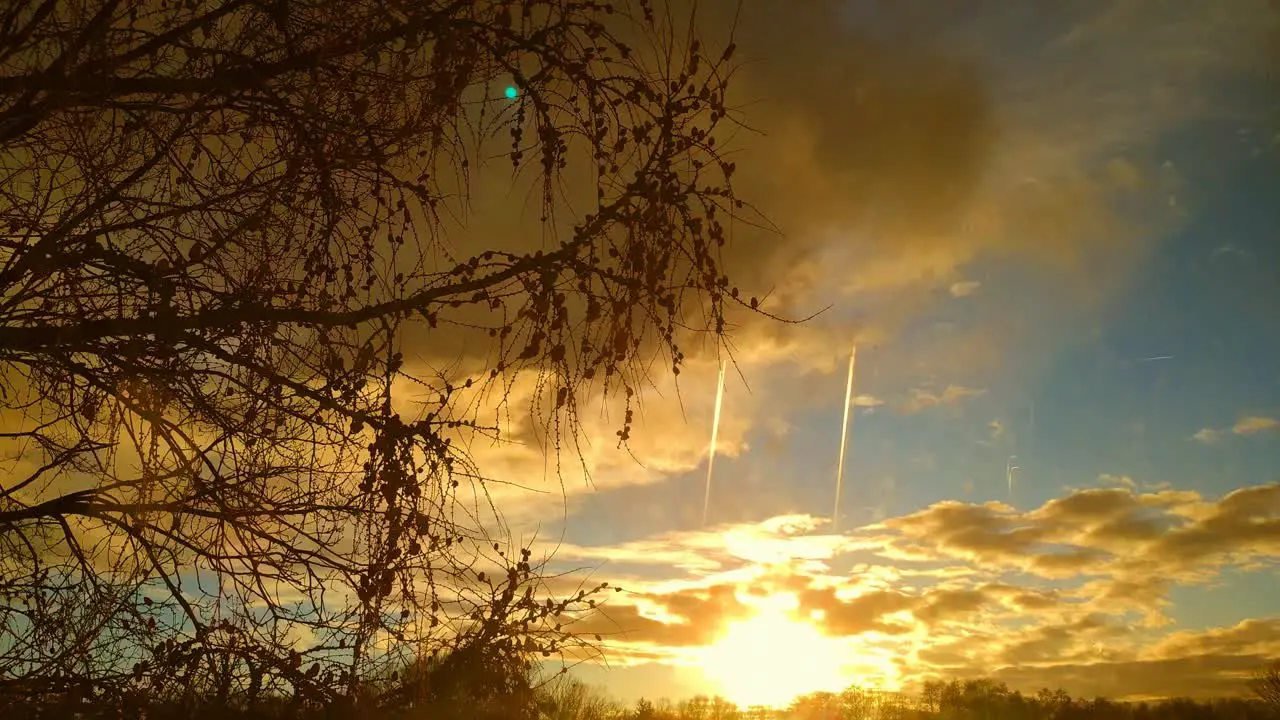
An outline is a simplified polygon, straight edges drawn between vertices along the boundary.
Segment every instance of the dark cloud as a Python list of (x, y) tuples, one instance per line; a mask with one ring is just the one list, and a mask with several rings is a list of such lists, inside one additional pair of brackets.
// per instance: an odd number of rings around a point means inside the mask
[[(989, 94), (974, 63), (943, 46), (936, 37), (922, 31), (888, 39), (842, 17), (843, 2), (817, 0), (800, 12), (780, 3), (749, 3), (737, 17), (736, 38), (744, 68), (731, 99), (743, 108), (749, 125), (760, 134), (741, 134), (735, 143), (744, 149), (739, 189), (781, 230), (781, 235), (743, 232), (736, 237), (730, 261), (753, 284), (772, 284), (785, 280), (778, 271), (800, 271), (791, 281), (802, 280), (807, 267), (835, 241), (841, 255), (905, 251), (910, 245), (946, 243), (980, 181), (997, 135)], [(737, 3), (703, 4), (711, 27), (724, 27), (724, 12)], [(782, 293), (803, 296), (797, 288), (783, 287)]]
[(885, 521), (884, 526), (897, 531), (910, 541), (903, 545), (914, 550), (934, 550), (950, 556), (992, 563), (1016, 564), (1019, 559), (1030, 557), (1033, 549), (1045, 536), (1045, 529), (1029, 524), (1019, 524), (1018, 519), (997, 504), (975, 505), (952, 501), (945, 501), (913, 514)]
[(609, 643), (617, 642), (651, 644), (657, 646), (680, 647), (707, 645), (714, 640), (719, 626), (713, 622), (665, 622), (644, 616), (638, 607), (633, 605), (612, 604), (566, 627), (586, 638), (598, 634)]
[(983, 589), (957, 589), (955, 590), (938, 590), (928, 593), (923, 604), (913, 611), (914, 616), (927, 623), (932, 624), (952, 618), (971, 616), (992, 601), (992, 597)]
[(1046, 592), (1019, 591), (1011, 597), (1011, 602), (1015, 608), (1021, 611), (1031, 612), (1048, 609), (1057, 605), (1061, 602), (1056, 593)]
[(1028, 664), (1007, 666), (991, 672), (980, 672), (975, 667), (975, 674), (990, 676), (1015, 688), (1031, 691), (1043, 687), (1060, 687), (1075, 696), (1116, 698), (1197, 697), (1239, 696), (1247, 692), (1246, 678), (1266, 661), (1266, 657), (1254, 655), (1197, 655), (1166, 660), (1107, 662), (1085, 662), (1057, 663), (1049, 666)]
[(1100, 615), (1091, 614), (1068, 623), (1047, 625), (1035, 628), (1024, 638), (1004, 647), (1001, 652), (999, 661), (1013, 665), (1032, 663), (1057, 662), (1078, 659), (1096, 659), (1094, 643), (1127, 634), (1127, 628), (1110, 622)]
[(1237, 490), (1221, 499), (1206, 517), (1164, 535), (1151, 548), (1151, 554), (1175, 558), (1184, 563), (1194, 563), (1212, 556), (1235, 552), (1266, 552), (1280, 555), (1280, 483)]
[(1063, 519), (1070, 519), (1074, 521), (1085, 521), (1090, 520), (1107, 521), (1129, 514), (1139, 507), (1130, 491), (1120, 488), (1104, 488), (1083, 490), (1064, 497), (1050, 500), (1036, 514), (1050, 523)]
[(749, 615), (751, 610), (737, 599), (738, 586), (730, 584), (719, 584), (705, 589), (660, 595), (652, 594), (644, 596), (648, 600), (660, 604), (669, 612), (685, 619), (687, 623), (715, 626), (720, 623)]
[(1123, 575), (1102, 578), (1086, 583), (1078, 592), (1091, 607), (1101, 612), (1116, 615), (1135, 613), (1145, 618), (1149, 625), (1166, 625), (1168, 620), (1163, 611), (1169, 604), (1168, 595), (1173, 583), (1169, 578), (1148, 574), (1135, 575)]
[[(571, 625), (574, 631), (586, 635), (599, 634), (613, 641), (672, 646), (692, 646), (705, 645), (714, 641), (726, 623), (750, 615), (750, 608), (737, 600), (738, 586), (733, 584), (719, 584), (701, 588), (692, 588), (664, 593), (636, 593), (625, 603), (613, 603)], [(667, 615), (676, 616), (677, 620), (669, 622), (642, 615), (641, 605), (646, 603), (656, 606)]]
[(1063, 552), (1045, 552), (1030, 555), (1027, 564), (1027, 568), (1047, 577), (1070, 577), (1089, 572), (1095, 570), (1099, 564), (1110, 557), (1108, 553), (1100, 550), (1089, 548), (1067, 550)]
[(1280, 618), (1250, 618), (1230, 627), (1212, 629), (1200, 632), (1176, 632), (1165, 638), (1152, 649), (1151, 656), (1157, 659), (1170, 659), (1191, 656), (1220, 655), (1240, 655), (1274, 652), (1280, 648)]
[(897, 634), (908, 632), (910, 628), (900, 623), (885, 621), (885, 616), (913, 608), (918, 602), (917, 597), (894, 591), (868, 591), (848, 599), (839, 599), (834, 588), (809, 588), (798, 593), (801, 611), (804, 615), (815, 610), (823, 612), (821, 625), (828, 634), (839, 636), (857, 635), (872, 631), (888, 634)]

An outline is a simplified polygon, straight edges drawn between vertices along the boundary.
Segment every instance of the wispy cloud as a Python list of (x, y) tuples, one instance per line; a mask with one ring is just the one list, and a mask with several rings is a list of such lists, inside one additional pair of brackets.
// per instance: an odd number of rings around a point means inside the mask
[(1222, 438), (1226, 431), (1209, 428), (1202, 428), (1193, 435), (1191, 439), (1204, 443), (1211, 443), (1216, 442)]
[[(1120, 475), (1104, 473), (1098, 476), (1096, 485), (1105, 486), (1117, 486), (1133, 492), (1141, 491), (1148, 492), (1159, 492), (1171, 489), (1171, 484), (1166, 481), (1154, 482), (1141, 482), (1127, 475)], [(1073, 491), (1081, 488), (1069, 488)]]
[(1000, 440), (1005, 435), (1006, 429), (1004, 424), (998, 419), (993, 419), (988, 425), (989, 435), (989, 439), (993, 442)]
[(1195, 433), (1192, 438), (1200, 442), (1209, 443), (1217, 442), (1230, 434), (1241, 436), (1247, 436), (1280, 429), (1280, 420), (1263, 416), (1246, 416), (1237, 421), (1232, 427), (1219, 429), (1211, 428), (1203, 428)]
[(955, 298), (960, 298), (967, 297), (975, 293), (981, 287), (981, 283), (977, 281), (960, 281), (952, 284), (949, 289), (951, 296)]
[(1252, 416), (1243, 418), (1232, 427), (1232, 432), (1238, 435), (1249, 435), (1280, 428), (1280, 421), (1269, 417)]
[(910, 414), (934, 407), (955, 405), (969, 398), (980, 396), (986, 393), (986, 389), (978, 389), (952, 384), (940, 393), (935, 393), (926, 389), (916, 388), (912, 389), (910, 398), (900, 406), (902, 412)]
[(1137, 490), (1138, 486), (1137, 482), (1130, 477), (1125, 475), (1120, 475), (1104, 474), (1099, 476), (1098, 480), (1101, 485), (1110, 485), (1119, 486), (1131, 490)]

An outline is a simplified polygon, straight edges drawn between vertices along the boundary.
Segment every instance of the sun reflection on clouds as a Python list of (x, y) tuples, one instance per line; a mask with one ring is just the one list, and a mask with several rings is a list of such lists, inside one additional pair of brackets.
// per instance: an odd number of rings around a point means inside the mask
[[(841, 690), (851, 685), (888, 690), (910, 688), (932, 674), (954, 672), (1008, 675), (1037, 662), (1047, 678), (1054, 663), (1148, 663), (1139, 651), (1170, 631), (1170, 592), (1175, 586), (1210, 582), (1228, 567), (1238, 574), (1279, 553), (1280, 485), (1263, 485), (1211, 498), (1192, 491), (1143, 491), (1128, 487), (1079, 489), (1021, 512), (1002, 503), (944, 503), (833, 536), (825, 519), (795, 514), (689, 532), (665, 533), (611, 547), (575, 547), (579, 555), (620, 558), (700, 556), (704, 561), (698, 574), (660, 563), (644, 565), (647, 575), (623, 582), (629, 592), (610, 602), (611, 617), (583, 618), (582, 631), (607, 635), (609, 664), (624, 666), (658, 662), (679, 665), (689, 677), (702, 677), (703, 692), (720, 694), (740, 704), (787, 702), (794, 694)], [(1280, 652), (1280, 623), (1256, 623), (1232, 629), (1185, 631), (1167, 645), (1179, 661), (1203, 645), (1229, 664), (1231, 652)]]

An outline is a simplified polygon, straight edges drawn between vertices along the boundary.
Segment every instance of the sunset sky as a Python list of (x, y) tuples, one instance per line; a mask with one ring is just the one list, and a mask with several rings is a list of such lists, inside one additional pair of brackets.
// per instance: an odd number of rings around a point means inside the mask
[(44, 2), (0, 16), (0, 226), (0, 626), (0, 673), (12, 687), (2, 705), (272, 710), (600, 716), (581, 685), (542, 684), (561, 669), (621, 702), (717, 696), (742, 706), (785, 707), (801, 694), (857, 688), (915, 694), (928, 682), (987, 678), (1029, 695), (1045, 688), (1120, 700), (1243, 696), (1264, 666), (1280, 670), (1280, 0), (495, 0), (468, 2)]
[[(1280, 378), (1280, 121), (1278, 8), (1264, 0), (1089, 0), (1046, 3), (827, 0), (791, 3), (745, 0), (737, 31), (742, 63), (735, 99), (751, 129), (736, 136), (741, 193), (780, 229), (777, 234), (741, 229), (725, 259), (743, 287), (769, 295), (764, 307), (791, 318), (828, 310), (800, 326), (742, 317), (722, 358), (730, 358), (707, 526), (701, 520), (718, 364), (715, 347), (693, 348), (678, 385), (659, 369), (644, 396), (629, 454), (613, 447), (620, 417), (584, 409), (584, 458), (564, 462), (564, 495), (545, 483), (505, 504), (509, 523), (562, 567), (625, 587), (579, 629), (603, 634), (607, 660), (576, 668), (623, 699), (721, 692), (741, 702), (786, 700), (778, 694), (860, 685), (908, 689), (921, 679), (986, 674), (1023, 690), (1059, 686), (1075, 694), (1130, 697), (1234, 692), (1264, 657), (1280, 654)], [(495, 478), (530, 483), (553, 472), (532, 442), (475, 450), (480, 466)], [(847, 361), (857, 342), (856, 396), (838, 533), (830, 523)], [(725, 32), (728, 2), (701, 6), (706, 33)], [(756, 656), (752, 641), (771, 632), (792, 638)]]

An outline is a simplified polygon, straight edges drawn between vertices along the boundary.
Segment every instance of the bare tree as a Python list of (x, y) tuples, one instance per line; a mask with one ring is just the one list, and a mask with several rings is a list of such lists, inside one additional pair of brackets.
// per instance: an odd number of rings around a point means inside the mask
[[(635, 394), (651, 353), (663, 353), (678, 372), (681, 338), (692, 329), (723, 333), (726, 304), (747, 305), (719, 269), (726, 222), (741, 206), (729, 188), (733, 165), (718, 153), (732, 44), (712, 52), (644, 0), (622, 6), (586, 0), (14, 0), (0, 18), (0, 468), (0, 675), (17, 691), (253, 699), (281, 692), (317, 702), (351, 702), (382, 663), (444, 647), (502, 648), (521, 657), (557, 651), (567, 635), (542, 622), (588, 600), (585, 590), (554, 599), (537, 592), (538, 569), (528, 551), (494, 542), (493, 527), (459, 511), (456, 488), (484, 484), (456, 437), (491, 432), (461, 400), (481, 385), (533, 372), (548, 403), (541, 411), (556, 437), (572, 437), (577, 405), (589, 393)], [(473, 177), (488, 160), (539, 188), (542, 230), (525, 242), (460, 253), (448, 234)], [(406, 351), (464, 337), (486, 342), (477, 373), (406, 360)], [(594, 206), (575, 210), (562, 201), (573, 173), (588, 179)], [(433, 398), (411, 416), (395, 390), (407, 385)]]
[(1271, 662), (1257, 672), (1250, 685), (1255, 695), (1274, 711), (1280, 713), (1280, 662)]

